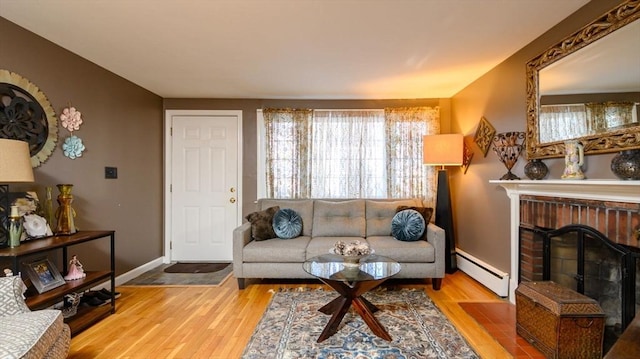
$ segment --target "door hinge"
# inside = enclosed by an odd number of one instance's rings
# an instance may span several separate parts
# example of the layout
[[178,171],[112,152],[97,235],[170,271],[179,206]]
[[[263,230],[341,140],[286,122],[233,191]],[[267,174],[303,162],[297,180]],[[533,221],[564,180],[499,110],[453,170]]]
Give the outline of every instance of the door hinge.
[[172,193],[172,184],[170,184],[170,193]]
[[170,127],[170,136],[174,135],[173,134],[173,129],[174,128]]
[[169,246],[171,251],[172,249],[172,241],[170,241],[170,245]]

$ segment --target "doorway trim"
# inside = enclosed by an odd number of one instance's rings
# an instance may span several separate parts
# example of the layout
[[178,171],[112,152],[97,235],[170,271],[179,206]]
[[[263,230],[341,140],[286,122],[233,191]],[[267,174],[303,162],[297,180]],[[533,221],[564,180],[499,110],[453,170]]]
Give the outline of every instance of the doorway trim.
[[242,195],[243,152],[242,149],[243,138],[242,129],[242,110],[200,110],[178,109],[165,109],[163,151],[164,173],[163,185],[164,207],[163,212],[164,228],[163,263],[168,264],[171,260],[170,254],[172,226],[170,214],[172,205],[171,188],[171,183],[172,165],[171,161],[172,145],[172,117],[177,115],[192,116],[235,116],[237,119],[237,152],[239,162],[237,168],[238,188],[236,197],[238,205],[236,223],[236,227],[242,223],[243,204]]

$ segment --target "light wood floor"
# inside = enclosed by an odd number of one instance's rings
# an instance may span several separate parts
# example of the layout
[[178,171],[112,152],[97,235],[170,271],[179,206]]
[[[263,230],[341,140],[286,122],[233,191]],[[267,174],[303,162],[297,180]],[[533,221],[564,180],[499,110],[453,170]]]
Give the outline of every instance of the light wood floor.
[[[240,357],[255,328],[271,298],[271,290],[283,287],[292,288],[301,286],[322,287],[314,282],[292,283],[267,283],[251,284],[243,291],[238,290],[236,280],[232,277],[218,287],[118,287],[121,296],[117,301],[117,312],[101,321],[72,339],[69,358],[210,358],[231,359]],[[482,358],[511,358],[510,354],[465,312],[457,303],[464,302],[502,302],[504,301],[459,270],[454,275],[446,275],[440,291],[433,291],[430,284],[421,282],[390,282],[401,287],[422,287],[434,302],[452,322]]]

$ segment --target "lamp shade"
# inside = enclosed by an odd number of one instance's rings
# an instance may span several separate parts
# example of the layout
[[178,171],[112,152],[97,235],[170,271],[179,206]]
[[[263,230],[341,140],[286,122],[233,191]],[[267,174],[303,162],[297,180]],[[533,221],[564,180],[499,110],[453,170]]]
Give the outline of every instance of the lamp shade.
[[463,134],[439,134],[437,135],[427,135],[423,137],[423,163],[428,165],[451,166],[460,166],[463,162]]
[[31,158],[28,144],[23,141],[7,139],[0,139],[0,183],[19,182],[34,182],[34,177],[31,162]]

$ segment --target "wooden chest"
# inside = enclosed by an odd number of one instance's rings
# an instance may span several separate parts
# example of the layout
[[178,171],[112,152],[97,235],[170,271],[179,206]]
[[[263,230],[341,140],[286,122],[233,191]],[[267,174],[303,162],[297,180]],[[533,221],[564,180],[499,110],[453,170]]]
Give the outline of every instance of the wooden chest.
[[605,316],[597,301],[550,281],[541,282],[522,282],[515,291],[516,299],[516,311],[517,333],[528,341],[548,358],[602,358],[602,353]]

